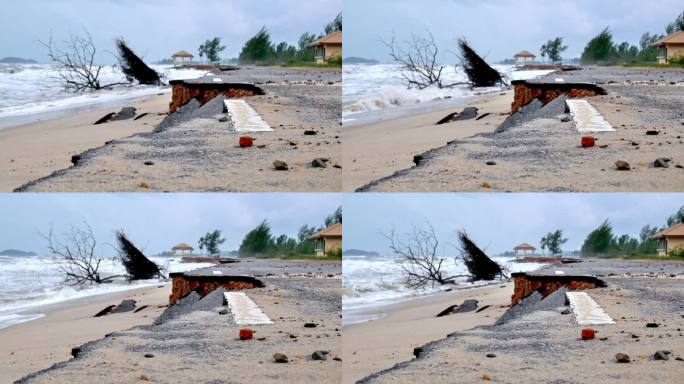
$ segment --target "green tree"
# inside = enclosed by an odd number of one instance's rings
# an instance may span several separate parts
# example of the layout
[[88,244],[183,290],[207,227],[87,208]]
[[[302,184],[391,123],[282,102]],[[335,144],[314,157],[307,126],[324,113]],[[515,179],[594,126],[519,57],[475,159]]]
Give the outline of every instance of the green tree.
[[216,63],[220,62],[220,52],[224,51],[227,47],[221,45],[221,40],[219,37],[215,37],[210,40],[206,40],[205,43],[201,44],[199,48],[199,54],[200,58],[206,56],[210,63]]
[[640,243],[638,249],[638,254],[656,254],[657,241],[650,238],[660,230],[654,226],[646,225],[641,228],[639,236]]
[[243,47],[239,56],[240,63],[249,63],[266,62],[270,61],[273,57],[275,50],[271,41],[269,32],[266,29],[264,25],[254,36],[247,40]]
[[615,239],[614,238],[612,227],[607,219],[597,228],[589,233],[582,246],[581,250],[583,254],[587,256],[596,255],[606,255],[612,253]]
[[275,48],[275,57],[276,61],[281,62],[286,62],[293,61],[296,57],[297,53],[297,49],[293,46],[286,42],[282,42],[277,44]]
[[296,240],[284,234],[282,234],[276,238],[273,244],[273,254],[278,255],[287,255],[294,254],[298,244]]
[[669,227],[675,225],[679,223],[684,223],[684,206],[682,206],[672,215],[670,215],[667,219],[667,226]]
[[624,255],[632,255],[637,253],[639,245],[639,241],[636,239],[626,234],[624,234],[617,238],[613,247],[619,254]]
[[639,49],[635,46],[627,42],[623,42],[615,47],[615,54],[620,63],[626,63],[633,62],[637,61],[639,53]]
[[314,241],[308,238],[318,231],[315,227],[311,227],[304,225],[298,230],[298,243],[296,249],[296,253],[303,255],[314,254]]
[[298,41],[298,45],[297,60],[303,62],[308,62],[313,61],[315,54],[314,49],[308,46],[317,38],[315,34],[308,33],[304,32],[300,37]]
[[582,54],[581,59],[582,64],[608,63],[614,60],[615,56],[615,49],[612,34],[607,26],[603,31],[589,41]]
[[666,31],[668,35],[672,34],[678,31],[684,31],[684,10],[682,13],[677,16],[673,22],[669,23],[666,27]]
[[221,237],[221,230],[215,230],[212,232],[208,232],[203,236],[199,239],[198,243],[200,250],[206,249],[209,255],[216,255],[220,253],[219,246],[224,243],[227,239]]
[[340,205],[334,212],[326,217],[324,221],[325,226],[328,227],[334,224],[342,223],[342,208]]
[[555,39],[549,40],[544,44],[542,46],[540,52],[542,57],[548,57],[552,63],[559,63],[563,60],[561,56],[562,52],[566,51],[568,47],[563,45],[563,39],[560,37],[556,37]]
[[339,13],[335,18],[324,27],[325,34],[327,35],[333,33],[333,32],[342,31],[342,13]]
[[560,255],[562,252],[561,246],[566,243],[569,239],[563,237],[563,232],[561,229],[555,230],[557,231],[547,233],[541,240],[540,243],[542,250],[547,249],[553,255]]
[[246,234],[239,248],[239,254],[242,256],[266,256],[270,255],[270,251],[272,250],[273,238],[272,239],[270,224],[265,220],[264,220],[252,230]]

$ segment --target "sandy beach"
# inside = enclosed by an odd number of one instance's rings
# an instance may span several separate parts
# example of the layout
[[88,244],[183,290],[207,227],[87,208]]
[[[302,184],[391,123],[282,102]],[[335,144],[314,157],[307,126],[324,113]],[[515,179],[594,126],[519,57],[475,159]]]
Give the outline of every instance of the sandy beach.
[[[479,120],[465,120],[462,125],[479,133],[441,144],[419,154],[424,159],[416,166],[410,163],[417,151],[402,150],[403,136],[399,133],[391,138],[396,143],[378,164],[398,164],[394,168],[367,162],[364,173],[371,176],[358,180],[363,181],[379,176],[357,190],[371,192],[468,191],[679,191],[684,181],[683,160],[680,155],[684,150],[681,99],[684,89],[684,71],[676,69],[607,67],[588,67],[574,71],[554,73],[538,79],[530,80],[529,84],[545,83],[552,88],[559,78],[564,83],[598,85],[607,93],[586,98],[613,128],[615,132],[579,133],[570,115],[561,109],[556,112],[541,110],[540,116],[507,128],[492,132],[503,119],[499,116],[485,129],[479,128],[491,115]],[[595,136],[596,146],[582,149],[579,138],[586,135]],[[401,118],[391,123],[398,128],[410,123],[412,118]],[[615,163],[619,160],[629,163],[630,171],[617,170]],[[372,136],[373,126],[353,128]],[[510,114],[513,98],[509,92],[508,107],[501,112]],[[657,159],[670,163],[663,167],[654,165]],[[396,173],[381,177],[394,169]]]
[[[467,103],[463,106],[444,109],[368,124],[358,125],[344,128],[343,191],[350,192],[374,180],[391,175],[395,172],[412,167],[414,156],[434,148],[442,146],[453,140],[461,139],[485,132],[492,132],[505,118],[510,109],[510,102],[512,98],[511,90],[490,95],[478,96],[478,100]],[[480,114],[490,113],[489,115],[479,120],[456,121],[438,125],[434,124],[451,113],[460,111],[465,107],[477,107]]]
[[[342,147],[339,94],[341,86],[341,70],[333,68],[245,67],[199,80],[188,80],[188,86],[200,82],[208,89],[218,82],[230,84],[254,84],[264,93],[243,98],[274,131],[248,133],[254,140],[253,147],[239,148],[239,134],[228,117],[221,102],[203,104],[191,111],[177,113],[161,128],[157,116],[137,134],[123,134],[113,141],[94,140],[79,147],[79,161],[71,167],[70,155],[52,167],[28,173],[30,181],[15,179],[6,185],[15,187],[17,191],[143,191],[339,191],[341,184],[341,157]],[[87,127],[96,115],[86,115],[64,123]],[[275,170],[274,161],[287,162],[287,170]],[[159,101],[159,112],[170,112],[166,94],[166,105]],[[23,140],[32,141],[36,133],[27,131]],[[318,159],[324,166],[313,166],[314,159]],[[36,164],[26,156],[25,164]],[[144,125],[147,116],[137,122]],[[102,126],[114,126],[110,121]],[[20,186],[14,185],[20,181],[26,182]]]
[[[46,176],[58,170],[70,167],[72,156],[92,148],[104,145],[105,142],[130,136],[136,133],[151,131],[165,116],[170,100],[170,92],[143,99],[130,101],[117,106],[77,113],[70,116],[50,119],[0,130],[0,183],[0,191],[10,191],[32,180]],[[120,111],[122,106],[132,106],[137,108],[138,114],[149,113],[139,120],[124,120],[95,125],[93,123],[108,113]]]
[[[681,301],[684,266],[681,262],[655,261],[599,260],[588,259],[581,263],[549,267],[530,274],[551,275],[558,271],[567,276],[595,276],[607,283],[606,287],[585,290],[616,323],[588,326],[596,330],[596,339],[585,341],[580,338],[580,329],[588,327],[578,325],[572,312],[562,313],[567,306],[563,298],[551,306],[525,313],[500,325],[490,325],[503,310],[495,304],[510,305],[512,284],[506,284],[506,289],[495,286],[480,289],[480,293],[489,292],[488,296],[477,295],[474,291],[459,292],[459,299],[444,301],[437,299],[409,302],[390,311],[386,321],[395,321],[393,328],[377,326],[382,324],[380,320],[345,328],[344,338],[362,335],[365,327],[367,339],[355,339],[363,345],[380,345],[379,351],[364,356],[371,361],[357,362],[363,369],[345,368],[345,383],[353,382],[371,370],[376,371],[359,382],[368,383],[414,383],[429,378],[433,381],[473,383],[487,381],[508,383],[527,382],[610,383],[632,382],[637,383],[678,383],[684,373],[684,342]],[[494,304],[479,314],[470,312],[434,319],[435,314],[447,304],[458,304],[460,299],[483,297],[481,305]],[[416,359],[410,354],[419,342],[406,335],[422,330],[426,335],[433,326],[437,329],[427,339],[438,340],[421,345],[421,352]],[[616,363],[616,353],[627,353],[631,359],[630,363]],[[668,351],[670,357],[666,360],[654,359],[655,351]],[[379,370],[398,360],[404,360],[388,369]],[[391,350],[397,350],[397,358],[391,355]],[[383,336],[368,340],[374,334]]]
[[[423,297],[384,306],[373,307],[360,313],[369,316],[380,316],[381,318],[362,323],[345,326],[343,330],[343,383],[353,383],[373,373],[389,368],[398,363],[412,359],[414,348],[445,337],[449,333],[465,330],[481,324],[492,324],[506,309],[510,303],[510,296],[513,285],[509,282],[482,287],[460,290]],[[480,307],[491,305],[481,312],[466,312],[437,318],[436,314],[454,304],[461,305],[465,299],[477,299]]]
[[[137,325],[150,324],[167,307],[170,288],[169,282],[157,286],[69,301],[57,304],[44,309],[46,315],[42,318],[8,327],[0,330],[0,383],[10,383],[30,373],[47,368],[56,363],[71,359],[71,349],[88,342],[102,338],[107,334],[128,329]],[[128,312],[108,315],[96,318],[93,316],[107,306],[119,304],[123,299],[133,299],[137,301],[136,308],[147,307],[138,312]]]
[[[242,341],[238,338],[239,330],[247,326],[238,324],[223,299],[223,287],[219,295],[211,291],[198,302],[180,301],[160,317],[156,316],[161,309],[155,307],[143,321],[126,323],[122,321],[110,329],[101,328],[99,333],[70,342],[65,352],[42,364],[26,365],[22,371],[16,369],[14,377],[32,371],[18,383],[67,383],[113,383],[147,381],[166,383],[189,382],[217,382],[252,383],[257,371],[259,382],[281,382],[332,383],[339,382],[341,373],[341,305],[340,294],[341,262],[288,261],[271,259],[244,260],[237,263],[212,267],[183,273],[183,279],[204,276],[202,281],[210,281],[219,275],[227,279],[237,276],[251,276],[263,282],[264,287],[241,290],[272,320],[273,324],[249,325],[254,331],[254,339]],[[65,317],[46,317],[44,321],[62,318],[63,326],[77,333],[80,323],[69,320],[96,322],[119,314],[109,315],[102,318],[77,320],[85,316],[82,312]],[[146,298],[140,303],[168,303],[170,290],[167,284],[164,289],[157,289]],[[274,362],[273,353],[283,353],[289,358],[287,363]],[[22,327],[7,328],[19,344]],[[44,340],[33,335],[22,343],[40,345]],[[70,347],[79,346],[77,357],[69,360]],[[313,359],[312,353],[325,350],[325,359]],[[37,360],[42,359],[37,350],[30,351]],[[23,327],[40,326],[40,319]],[[2,350],[3,356],[11,356],[12,350]],[[87,309],[89,316],[92,309],[101,309],[101,304]],[[49,335],[52,330],[46,329],[38,335]],[[81,346],[78,341],[91,341]],[[145,314],[145,310],[129,316]],[[50,362],[63,361],[49,367]],[[131,329],[134,324],[145,324]]]

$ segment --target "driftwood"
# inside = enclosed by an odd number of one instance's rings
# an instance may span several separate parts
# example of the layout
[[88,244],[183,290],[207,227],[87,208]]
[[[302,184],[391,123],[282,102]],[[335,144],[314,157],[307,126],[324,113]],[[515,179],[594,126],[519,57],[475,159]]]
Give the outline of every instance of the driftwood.
[[150,279],[156,277],[165,277],[158,265],[147,258],[126,236],[122,231],[118,231],[116,234],[121,260],[128,274],[128,279],[133,280]]
[[465,39],[459,39],[458,43],[461,54],[461,64],[470,82],[473,87],[489,87],[497,85],[505,85],[505,82],[500,73],[490,66],[470,47]]
[[140,84],[151,85],[163,85],[161,75],[145,64],[126,44],[122,38],[116,40],[116,45],[119,52],[119,59],[122,70],[127,77],[136,79]]
[[467,235],[463,230],[458,234],[461,245],[462,259],[470,274],[469,281],[488,280],[494,280],[495,278],[505,276],[504,272],[499,264],[490,259]]

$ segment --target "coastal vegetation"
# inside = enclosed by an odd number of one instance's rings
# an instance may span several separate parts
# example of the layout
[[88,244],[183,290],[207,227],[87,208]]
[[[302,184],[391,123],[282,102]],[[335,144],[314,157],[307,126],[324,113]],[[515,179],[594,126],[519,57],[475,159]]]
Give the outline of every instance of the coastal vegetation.
[[560,255],[562,252],[561,246],[569,240],[563,236],[563,230],[559,229],[555,231],[547,233],[540,241],[540,246],[542,250],[548,249],[551,255]]
[[562,59],[561,54],[567,50],[568,46],[563,44],[563,37],[556,37],[556,38],[549,40],[541,46],[540,53],[543,59],[547,56],[551,63],[561,63]]
[[207,253],[210,255],[216,255],[220,254],[219,246],[224,243],[226,239],[222,237],[221,231],[217,229],[211,232],[207,232],[205,235],[200,238],[198,242],[198,246],[200,250],[206,249]]
[[198,51],[200,58],[206,57],[210,64],[214,64],[219,63],[221,59],[220,56],[220,52],[224,51],[227,47],[221,45],[221,41],[220,37],[215,37],[212,39],[207,39],[204,43],[200,45]]

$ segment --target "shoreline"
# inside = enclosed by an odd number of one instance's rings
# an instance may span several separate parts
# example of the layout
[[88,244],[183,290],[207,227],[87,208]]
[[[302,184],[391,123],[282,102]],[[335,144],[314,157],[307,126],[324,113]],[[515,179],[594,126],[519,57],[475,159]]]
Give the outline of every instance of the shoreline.
[[[12,382],[31,373],[45,369],[56,363],[72,359],[71,349],[90,341],[101,339],[107,334],[128,329],[138,325],[150,324],[161,313],[168,303],[168,296],[170,292],[170,282],[166,282],[147,287],[74,299],[41,307],[44,317],[0,329],[0,337],[3,341],[0,345],[0,382]],[[136,299],[136,309],[149,306],[137,312],[125,312],[94,318],[95,314],[107,306],[119,304],[123,299]]]
[[[114,106],[76,113],[63,117],[57,117],[26,124],[0,129],[0,172],[4,177],[0,178],[0,191],[9,192],[29,182],[51,174],[56,171],[72,166],[71,156],[103,145],[108,141],[125,138],[137,133],[150,132],[163,118],[168,110],[168,104],[171,98],[170,93],[166,92],[162,95],[154,95],[118,103]],[[133,106],[137,108],[136,115],[149,113],[142,118],[108,122],[100,125],[92,125],[95,121],[110,112],[117,112],[124,106]]]
[[[510,112],[510,104],[513,99],[513,90],[508,89],[476,96],[456,106],[445,107],[434,110],[371,123],[348,126],[344,126],[343,170],[344,168],[343,192],[353,192],[365,185],[414,166],[413,156],[445,145],[450,141],[462,139],[480,134],[494,131]],[[477,107],[480,115],[488,113],[484,118],[455,121],[439,125],[435,123],[452,112],[460,112],[467,107]]]
[[[447,334],[468,329],[481,324],[492,324],[508,307],[513,285],[510,280],[505,280],[493,284],[439,293],[376,307],[366,313],[385,311],[385,315],[377,319],[343,326],[343,358],[345,362],[342,383],[354,383],[371,374],[391,367],[397,364],[414,358],[413,348],[444,338]],[[478,308],[489,307],[479,312],[465,312],[437,318],[436,314],[453,304],[461,305],[465,299],[475,299],[479,301]]]

